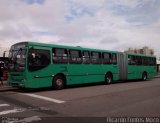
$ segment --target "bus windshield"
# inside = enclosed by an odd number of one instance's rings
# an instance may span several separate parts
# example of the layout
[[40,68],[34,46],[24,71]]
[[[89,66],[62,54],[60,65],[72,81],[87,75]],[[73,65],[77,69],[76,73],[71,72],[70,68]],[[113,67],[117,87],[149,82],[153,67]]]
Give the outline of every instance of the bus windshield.
[[21,72],[25,70],[26,60],[26,50],[23,44],[23,47],[22,45],[20,46],[21,45],[17,46],[19,45],[15,46],[12,46],[10,50],[8,58],[9,58],[9,63],[8,67],[9,71],[16,72]]

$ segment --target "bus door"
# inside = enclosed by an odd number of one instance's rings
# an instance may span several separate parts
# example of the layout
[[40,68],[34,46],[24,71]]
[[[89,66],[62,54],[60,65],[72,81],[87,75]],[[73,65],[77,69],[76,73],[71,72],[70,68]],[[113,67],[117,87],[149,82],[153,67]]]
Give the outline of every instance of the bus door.
[[102,70],[102,66],[100,58],[101,58],[101,53],[99,52],[92,51],[94,52],[92,52],[85,50],[83,51],[82,52],[82,63],[80,63],[76,68],[75,66],[75,70],[78,66],[78,72],[76,69],[75,71],[79,76],[76,77],[80,79],[76,80],[80,82],[78,83],[90,83],[102,81],[104,79]]
[[[102,53],[98,51],[94,51],[90,52],[90,61],[89,64],[87,64],[84,62],[85,63],[84,66],[85,66],[84,69],[85,67],[84,71],[85,69],[85,74],[87,74],[86,78],[86,82],[90,83],[95,82],[105,81],[104,80],[104,73],[103,68],[102,61],[101,57],[102,59]],[[89,60],[86,59],[86,61],[89,61]],[[85,52],[84,53],[85,55]]]
[[85,79],[83,79],[83,71],[82,62],[81,51],[79,50],[70,50],[63,48],[54,48],[53,47],[52,52],[54,71],[55,75],[61,73],[65,75],[66,75],[67,83],[67,85],[72,84],[83,83],[81,82]]
[[29,84],[29,86],[36,87],[44,87],[51,86],[52,84],[52,76],[53,72],[50,66],[51,64],[51,52],[49,48],[41,47],[37,46],[33,46],[29,48],[28,55],[28,74],[27,79],[28,77],[29,81],[27,84]]
[[69,63],[67,67],[68,73],[67,72],[68,76],[68,84],[76,84],[83,83],[85,81],[84,78],[84,69],[82,63],[82,54],[81,50],[76,50],[74,49],[72,50],[73,49],[69,50]]

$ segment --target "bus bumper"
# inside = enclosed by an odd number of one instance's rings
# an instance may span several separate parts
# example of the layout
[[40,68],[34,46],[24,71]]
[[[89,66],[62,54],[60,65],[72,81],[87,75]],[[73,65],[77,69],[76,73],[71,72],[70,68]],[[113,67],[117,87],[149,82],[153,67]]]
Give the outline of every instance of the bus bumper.
[[24,81],[17,81],[19,82],[15,81],[8,81],[8,85],[12,86],[13,87],[24,88],[25,84],[24,86]]

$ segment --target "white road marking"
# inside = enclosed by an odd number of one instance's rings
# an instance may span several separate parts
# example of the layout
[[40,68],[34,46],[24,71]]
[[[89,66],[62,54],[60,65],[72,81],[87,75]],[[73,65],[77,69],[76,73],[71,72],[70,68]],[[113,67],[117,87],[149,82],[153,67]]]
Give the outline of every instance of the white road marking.
[[0,107],[11,106],[8,104],[0,104]]
[[36,121],[40,121],[42,119],[38,116],[34,116],[26,118],[16,121],[13,121],[13,123],[28,123]]
[[47,97],[34,94],[28,94],[20,93],[20,94],[32,97],[45,100],[48,101],[61,104],[61,103],[65,103],[67,101],[64,101],[52,98]]
[[0,112],[0,116],[3,115],[9,114],[12,113],[16,113],[25,111],[25,109],[15,109],[11,110],[7,110]]

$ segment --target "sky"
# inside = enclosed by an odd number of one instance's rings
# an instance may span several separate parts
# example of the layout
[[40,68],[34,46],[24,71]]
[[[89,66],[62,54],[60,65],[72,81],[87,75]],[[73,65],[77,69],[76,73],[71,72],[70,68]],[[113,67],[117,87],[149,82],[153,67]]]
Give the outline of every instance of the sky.
[[160,0],[0,0],[0,47],[10,47],[12,44],[23,41],[33,41],[47,43],[67,45],[78,46],[93,48],[122,51],[126,50],[131,47],[132,48],[141,48],[147,46],[155,50],[155,54],[160,57]]

